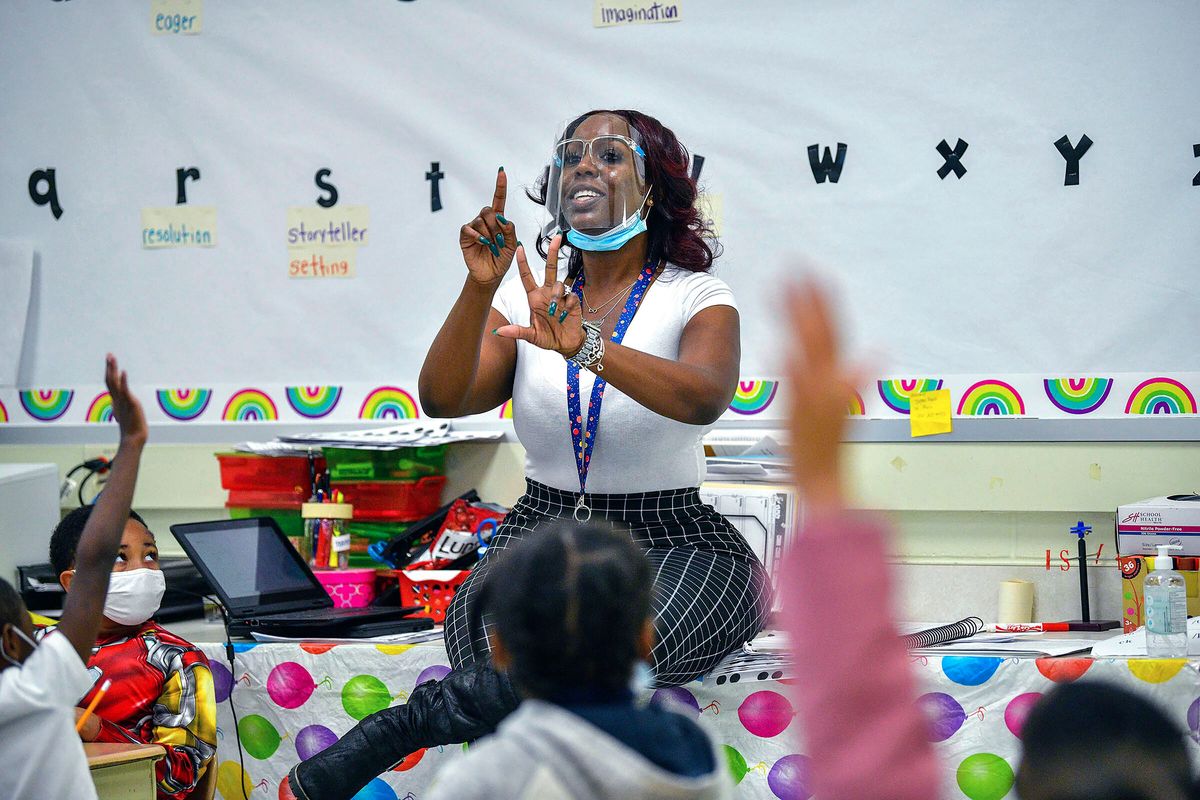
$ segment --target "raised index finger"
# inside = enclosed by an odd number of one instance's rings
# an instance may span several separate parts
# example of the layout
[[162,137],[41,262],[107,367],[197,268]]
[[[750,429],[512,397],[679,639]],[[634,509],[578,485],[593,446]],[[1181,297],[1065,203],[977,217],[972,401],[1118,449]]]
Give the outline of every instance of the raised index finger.
[[505,208],[506,197],[507,193],[507,177],[502,165],[498,170],[494,195],[492,205],[493,210],[498,213],[502,214]]
[[557,234],[551,240],[548,246],[545,273],[544,286],[551,286],[557,282],[557,266],[559,250],[562,242],[562,234]]

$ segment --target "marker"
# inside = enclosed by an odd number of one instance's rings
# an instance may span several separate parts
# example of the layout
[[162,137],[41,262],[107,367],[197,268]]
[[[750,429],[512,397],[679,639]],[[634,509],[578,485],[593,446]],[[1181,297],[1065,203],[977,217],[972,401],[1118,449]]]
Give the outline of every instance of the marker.
[[111,686],[111,679],[106,679],[82,714],[77,721],[75,727],[76,733],[80,732],[90,715]]
[[1069,623],[1065,622],[1046,622],[1044,623],[991,623],[984,626],[983,631],[993,633],[1030,633],[1053,632],[1066,632],[1070,630]]

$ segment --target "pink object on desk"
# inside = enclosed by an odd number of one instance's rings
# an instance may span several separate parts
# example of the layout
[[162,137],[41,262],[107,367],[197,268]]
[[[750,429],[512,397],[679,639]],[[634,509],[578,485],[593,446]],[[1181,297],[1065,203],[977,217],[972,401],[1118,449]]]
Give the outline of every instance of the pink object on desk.
[[359,608],[368,606],[375,596],[375,585],[376,571],[370,567],[338,570],[315,570],[315,575],[332,599],[336,608]]

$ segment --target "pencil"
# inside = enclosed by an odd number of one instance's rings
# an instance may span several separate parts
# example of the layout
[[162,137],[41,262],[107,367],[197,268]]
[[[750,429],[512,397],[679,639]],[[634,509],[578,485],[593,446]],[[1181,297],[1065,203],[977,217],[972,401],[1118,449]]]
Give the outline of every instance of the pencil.
[[75,727],[77,734],[81,731],[83,726],[111,685],[111,679],[106,679],[84,711],[77,721]]

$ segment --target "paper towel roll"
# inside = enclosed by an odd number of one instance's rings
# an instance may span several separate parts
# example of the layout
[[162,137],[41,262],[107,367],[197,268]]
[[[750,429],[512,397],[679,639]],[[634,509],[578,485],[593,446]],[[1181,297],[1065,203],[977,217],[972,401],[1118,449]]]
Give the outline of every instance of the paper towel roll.
[[1007,580],[1001,582],[999,593],[999,608],[996,622],[1009,623],[1032,622],[1033,590],[1033,582],[1021,580]]

